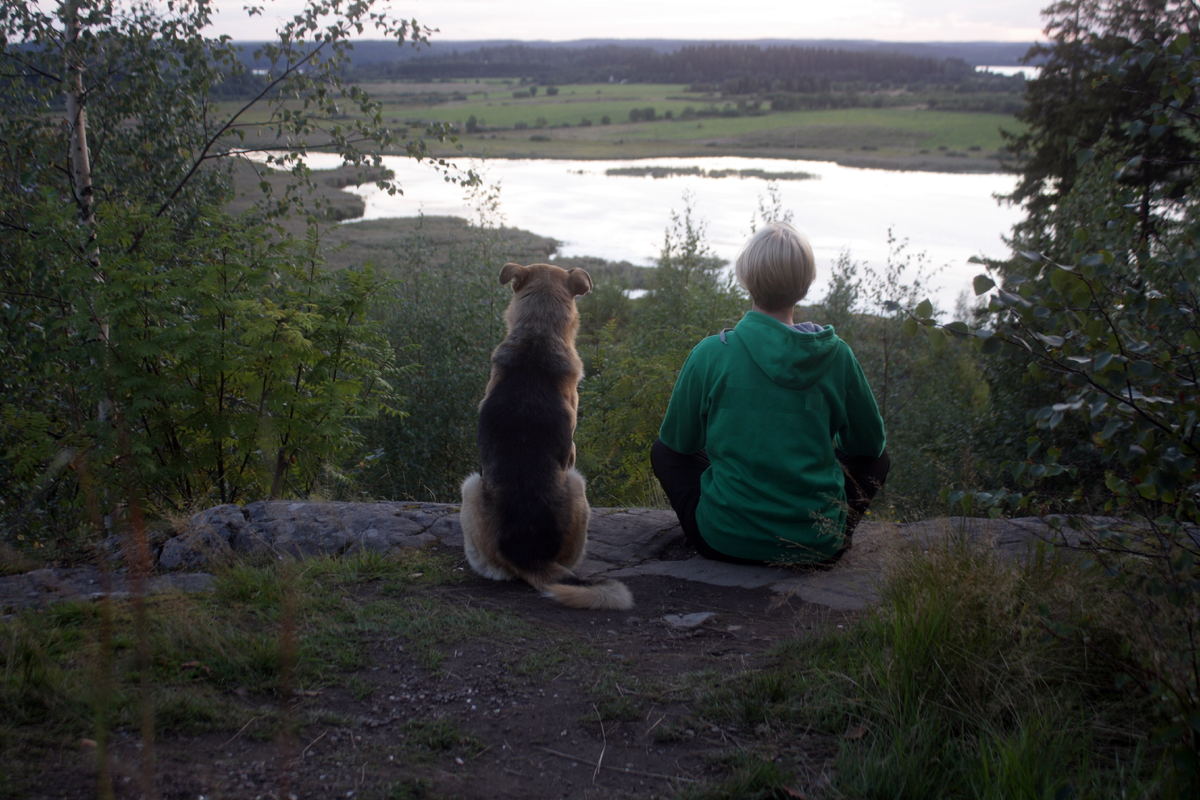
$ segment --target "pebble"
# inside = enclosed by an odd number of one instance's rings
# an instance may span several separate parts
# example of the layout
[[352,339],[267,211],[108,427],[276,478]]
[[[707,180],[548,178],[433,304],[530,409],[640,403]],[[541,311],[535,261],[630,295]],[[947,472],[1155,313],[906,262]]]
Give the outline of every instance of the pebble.
[[665,615],[662,619],[669,625],[676,628],[695,628],[716,617],[716,612],[696,612],[684,615],[674,614]]

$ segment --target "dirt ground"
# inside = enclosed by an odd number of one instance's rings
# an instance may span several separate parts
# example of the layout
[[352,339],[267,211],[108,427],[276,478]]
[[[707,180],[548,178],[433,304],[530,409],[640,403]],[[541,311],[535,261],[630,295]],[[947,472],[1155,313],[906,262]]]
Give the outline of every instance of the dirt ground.
[[[695,681],[708,685],[767,661],[776,642],[817,629],[836,629],[847,621],[844,616],[763,590],[730,589],[668,578],[642,577],[627,581],[637,603],[631,612],[578,611],[560,608],[522,584],[491,582],[464,571],[463,581],[423,589],[441,603],[462,604],[501,613],[520,622],[519,635],[485,633],[444,648],[437,668],[423,667],[412,653],[421,643],[381,634],[364,640],[370,666],[346,675],[341,684],[300,692],[287,711],[296,722],[293,736],[257,736],[253,720],[239,733],[163,737],[155,744],[157,798],[307,800],[311,798],[647,798],[675,796],[722,774],[722,758],[745,744],[748,732],[707,722],[696,706]],[[95,798],[95,750],[86,742],[47,743],[43,751],[27,754],[42,783],[25,791],[26,797]],[[763,751],[762,730],[753,732],[760,752],[796,774],[796,797],[825,784],[838,744],[814,735]],[[117,798],[143,798],[140,739],[130,731],[114,741],[114,785]],[[673,627],[664,616],[715,613],[697,627]],[[277,699],[247,696],[241,700],[254,708],[270,708]],[[354,598],[366,602],[381,588],[366,583]]]

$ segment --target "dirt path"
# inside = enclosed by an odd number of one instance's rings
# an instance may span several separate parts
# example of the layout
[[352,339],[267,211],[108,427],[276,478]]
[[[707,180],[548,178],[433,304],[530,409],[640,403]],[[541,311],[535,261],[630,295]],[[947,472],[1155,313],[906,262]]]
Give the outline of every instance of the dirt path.
[[[745,685],[774,661],[773,649],[797,638],[834,635],[869,607],[889,542],[967,533],[1017,553],[1041,522],[938,521],[902,526],[865,523],[850,555],[832,571],[812,572],[715,564],[688,552],[669,511],[598,509],[593,518],[586,573],[616,575],[632,589],[637,606],[630,612],[575,611],[559,607],[522,584],[485,580],[466,567],[454,507],[334,507],[291,504],[268,515],[273,548],[329,540],[368,554],[364,541],[402,541],[381,557],[392,573],[322,583],[327,614],[340,615],[345,642],[325,642],[319,652],[330,661],[316,680],[293,689],[289,702],[227,683],[218,692],[235,724],[207,724],[196,737],[166,732],[156,741],[156,797],[303,800],[310,798],[711,798],[739,796],[714,789],[744,758],[756,758],[793,776],[794,796],[819,796],[827,783],[840,742],[818,732],[777,734],[763,723],[742,731],[728,720],[756,718],[737,707],[753,694],[724,688]],[[51,730],[18,739],[20,772],[11,782],[16,798],[95,798],[95,743]],[[143,798],[141,738],[135,724],[115,733],[112,749],[116,798]],[[269,529],[241,510],[222,518],[247,526],[217,540],[262,542]],[[10,580],[14,597],[53,600],[48,579],[19,576]],[[427,560],[436,574],[396,574],[407,553]],[[75,594],[87,598],[90,584],[77,575]],[[230,625],[258,611],[231,611]],[[187,731],[188,718],[161,728]]]
[[[846,615],[763,589],[728,588],[666,577],[637,577],[627,580],[639,603],[632,613],[574,611],[558,607],[521,584],[486,581],[464,571],[463,580],[407,597],[407,602],[434,601],[440,606],[490,611],[497,622],[442,649],[435,668],[420,641],[384,634],[360,640],[370,666],[344,673],[339,685],[301,693],[290,711],[299,722],[291,738],[259,740],[253,722],[236,735],[167,736],[157,743],[159,797],[167,798],[542,798],[666,797],[721,773],[721,758],[745,744],[744,731],[709,724],[697,704],[700,688],[763,664],[779,640],[842,624]],[[94,798],[94,759],[87,748],[49,748],[39,754],[46,783],[30,797]],[[837,750],[828,742],[815,739],[782,747],[776,758],[796,770],[798,785],[818,783]],[[115,747],[117,797],[140,797],[140,742],[135,731],[118,736]],[[368,603],[382,588],[368,583],[353,600]],[[271,704],[270,698],[245,697],[247,705]]]

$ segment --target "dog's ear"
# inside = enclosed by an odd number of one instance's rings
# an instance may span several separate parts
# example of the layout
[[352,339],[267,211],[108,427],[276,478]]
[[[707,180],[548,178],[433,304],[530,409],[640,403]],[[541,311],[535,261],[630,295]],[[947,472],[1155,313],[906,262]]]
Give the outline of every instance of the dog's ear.
[[580,268],[573,268],[568,271],[568,288],[574,296],[584,295],[591,291],[593,287],[592,281],[588,272]]
[[529,270],[527,267],[511,262],[504,265],[499,276],[499,281],[502,285],[513,281],[513,291],[515,292],[519,290],[522,284],[528,276]]

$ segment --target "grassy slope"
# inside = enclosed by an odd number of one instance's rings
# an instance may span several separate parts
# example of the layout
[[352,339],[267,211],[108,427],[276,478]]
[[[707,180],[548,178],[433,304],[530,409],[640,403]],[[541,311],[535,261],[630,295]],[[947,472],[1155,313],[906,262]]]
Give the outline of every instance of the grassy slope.
[[[367,698],[383,685],[373,678],[381,645],[434,675],[474,640],[505,643],[505,673],[526,673],[547,685],[569,668],[574,675],[563,705],[589,699],[598,720],[648,720],[674,706],[669,723],[651,728],[650,746],[673,742],[705,749],[704,731],[722,732],[709,775],[675,787],[677,800],[721,800],[805,796],[790,788],[801,779],[810,796],[874,798],[1152,797],[1170,795],[1169,786],[1154,786],[1170,766],[1145,736],[1155,721],[1152,700],[1136,688],[1117,689],[1121,660],[1109,658],[1137,617],[1103,578],[1056,559],[1036,559],[1021,568],[951,545],[897,554],[884,581],[882,606],[854,622],[779,641],[770,660],[748,659],[727,675],[711,659],[695,658],[675,676],[646,679],[644,663],[612,663],[594,648],[596,629],[579,621],[564,630],[472,598],[493,587],[455,588],[469,579],[457,554],[435,550],[319,557],[305,562],[241,561],[216,566],[215,592],[149,599],[145,639],[154,724],[163,740],[212,732],[259,741],[340,730],[371,743],[369,730],[338,697]],[[0,795],[39,797],[53,759],[86,736],[103,743],[106,731],[134,733],[139,723],[137,636],[129,603],[69,603],[0,620]],[[485,744],[446,718],[412,718],[387,734],[394,765],[372,767],[373,782],[397,769],[430,776],[429,749],[470,756]],[[1090,648],[1073,637],[1046,636],[1040,602],[1055,621],[1074,622],[1086,608],[1092,624]],[[669,633],[659,632],[663,659],[687,649]],[[522,746],[522,733],[506,730],[487,745]],[[814,741],[826,742],[824,763],[810,764]],[[300,689],[296,703],[280,701]]]

